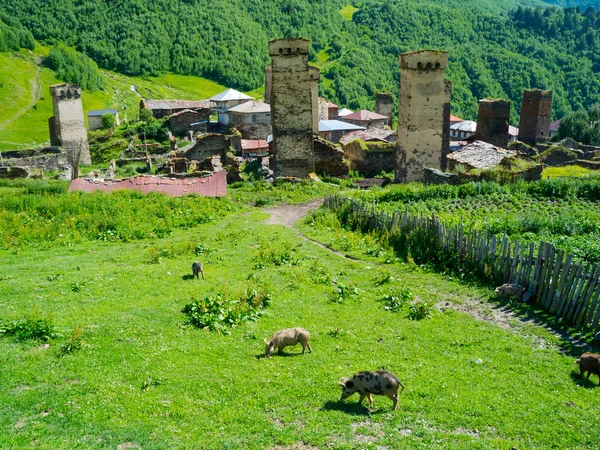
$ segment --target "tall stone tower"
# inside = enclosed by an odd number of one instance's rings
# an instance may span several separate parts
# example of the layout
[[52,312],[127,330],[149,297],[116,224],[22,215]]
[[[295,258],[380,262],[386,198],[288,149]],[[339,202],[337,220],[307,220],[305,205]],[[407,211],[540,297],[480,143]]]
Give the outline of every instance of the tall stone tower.
[[265,103],[270,104],[271,104],[271,100],[272,80],[272,66],[268,64],[265,68]]
[[391,93],[376,93],[376,113],[389,117],[387,125],[391,127],[393,120],[392,121],[393,113],[393,97]]
[[447,170],[447,157],[450,152],[450,124],[451,106],[451,102],[452,82],[449,80],[444,80],[444,94],[443,119],[442,149],[441,160],[441,164],[440,168],[444,171]]
[[275,177],[291,177],[304,178],[315,169],[315,162],[313,142],[313,114],[311,80],[308,63],[309,41],[301,38],[291,38],[274,40],[269,42],[269,52],[272,59],[272,78],[271,103],[273,134],[273,167]]
[[479,103],[477,126],[475,135],[475,139],[481,140],[502,148],[506,148],[508,144],[509,138],[508,130],[509,125],[511,102],[503,99],[481,99]]
[[395,182],[422,181],[424,167],[440,168],[441,164],[442,137],[443,131],[443,113],[445,100],[444,85],[444,71],[448,64],[448,53],[441,51],[423,50],[421,51],[401,54],[398,59],[401,70],[399,109],[398,134],[395,173]]
[[311,84],[311,90],[312,112],[313,133],[318,135],[319,121],[319,90],[320,70],[319,68],[310,66],[309,68],[309,72]]
[[550,125],[552,110],[552,90],[543,90],[533,89],[524,91],[521,110],[518,139],[530,145],[534,145],[549,139]]
[[52,98],[54,115],[49,121],[50,127],[54,126],[54,133],[50,133],[53,138],[68,151],[71,158],[79,152],[79,163],[84,164],[91,164],[91,160],[85,123],[81,97],[81,89],[78,85],[64,84],[50,86],[50,90]]

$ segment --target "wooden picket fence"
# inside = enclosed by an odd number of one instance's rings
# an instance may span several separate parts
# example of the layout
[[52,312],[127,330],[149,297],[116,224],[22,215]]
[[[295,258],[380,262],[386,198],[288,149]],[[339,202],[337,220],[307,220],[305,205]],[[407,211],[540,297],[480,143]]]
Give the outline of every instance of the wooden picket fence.
[[525,287],[524,300],[537,304],[547,311],[574,325],[581,326],[591,326],[596,329],[600,320],[600,268],[598,264],[579,264],[573,262],[573,256],[547,242],[524,244],[518,241],[510,241],[506,235],[500,238],[481,230],[465,230],[462,224],[448,228],[439,218],[400,212],[388,213],[375,210],[375,206],[341,196],[333,195],[325,199],[324,206],[333,210],[337,210],[347,205],[351,206],[353,214],[367,220],[369,230],[377,232],[398,233],[408,235],[416,231],[425,232],[437,243],[437,250],[451,256],[453,261],[462,266],[468,266],[477,270],[478,274],[491,281],[501,283],[514,283]]

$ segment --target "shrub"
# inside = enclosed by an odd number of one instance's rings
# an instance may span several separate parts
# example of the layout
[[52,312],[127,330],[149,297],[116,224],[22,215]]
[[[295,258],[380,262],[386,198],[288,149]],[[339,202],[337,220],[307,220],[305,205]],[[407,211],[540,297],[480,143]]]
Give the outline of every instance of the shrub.
[[35,307],[32,312],[31,315],[4,325],[0,325],[0,335],[11,336],[17,341],[37,340],[43,342],[47,342],[57,336],[53,322],[52,314],[45,316],[41,314],[39,307]]
[[254,260],[255,260],[254,269],[260,269],[272,266],[280,267],[285,266],[292,267],[290,266],[296,266],[300,261],[296,258],[296,247],[292,247],[292,245],[286,242],[287,243],[279,244],[276,246],[267,246],[261,245],[258,253]]
[[142,391],[149,391],[151,387],[154,387],[159,386],[163,383],[162,379],[153,377],[149,374],[148,373],[146,378],[143,382],[141,387]]
[[102,127],[106,129],[107,128],[114,128],[116,125],[116,117],[112,114],[105,114],[101,116]]
[[359,296],[360,291],[354,283],[345,284],[340,282],[337,282],[334,288],[333,292],[330,297],[331,302],[336,303],[342,303],[346,300],[351,299],[355,299]]

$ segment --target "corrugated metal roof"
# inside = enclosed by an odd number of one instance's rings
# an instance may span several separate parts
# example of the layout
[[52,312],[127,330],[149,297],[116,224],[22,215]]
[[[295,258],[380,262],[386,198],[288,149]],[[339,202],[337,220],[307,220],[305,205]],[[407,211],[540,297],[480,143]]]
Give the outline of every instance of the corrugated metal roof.
[[450,115],[450,122],[461,122],[464,120],[454,115]]
[[342,131],[348,131],[363,130],[366,128],[360,126],[341,121],[337,120],[320,120],[319,123],[319,132]]
[[509,134],[511,136],[518,136],[519,130],[519,129],[513,126],[509,125],[508,135]]
[[222,101],[243,100],[251,100],[254,98],[241,92],[230,88],[214,96],[208,100],[216,102]]
[[466,120],[461,122],[457,123],[451,125],[449,129],[457,131],[475,132],[477,127],[477,123],[475,121],[467,120]]
[[343,108],[338,111],[338,116],[340,117],[344,117],[348,115],[353,113],[353,111],[346,108]]
[[389,117],[370,111],[365,110],[360,110],[351,114],[350,114],[343,117],[344,119],[353,120],[365,121],[370,120],[374,120],[389,119]]
[[99,191],[110,192],[121,189],[135,190],[143,193],[154,192],[161,192],[170,196],[181,196],[191,194],[195,194],[207,197],[222,197],[226,196],[226,171],[223,170],[201,178],[187,178],[181,179],[153,176],[139,176],[121,180],[110,181],[108,180],[102,181],[83,178],[78,178],[72,181],[69,187],[68,191],[83,191],[88,192]]
[[210,104],[209,100],[199,100],[195,101],[185,100],[143,100],[146,109],[155,110],[163,110],[186,109],[210,109]]
[[271,113],[271,108],[269,104],[265,103],[261,100],[255,100],[253,101],[248,101],[229,109],[228,112],[239,113],[257,114],[258,113]]
[[242,149],[245,150],[268,149],[268,144],[266,140],[249,140],[243,139],[241,141]]
[[101,110],[92,110],[88,111],[87,116],[90,117],[101,116],[106,114],[110,114],[114,115],[118,114],[118,110],[116,109],[105,109]]

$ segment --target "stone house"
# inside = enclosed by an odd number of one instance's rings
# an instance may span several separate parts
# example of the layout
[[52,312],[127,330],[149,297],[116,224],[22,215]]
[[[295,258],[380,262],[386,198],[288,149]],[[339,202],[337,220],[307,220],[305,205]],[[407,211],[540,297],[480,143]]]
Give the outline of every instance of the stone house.
[[339,120],[339,106],[322,98],[319,98],[319,120]]
[[447,156],[448,164],[448,170],[453,171],[459,163],[467,169],[486,169],[494,167],[500,164],[504,159],[514,157],[518,153],[481,141],[476,140],[468,143]]
[[252,101],[248,101],[239,105],[229,109],[227,113],[229,117],[229,126],[238,130],[244,139],[264,139],[272,132],[271,121],[271,109],[270,105],[265,103],[261,100],[256,100]]
[[454,140],[462,140],[470,137],[474,135],[476,131],[477,127],[477,122],[469,120],[465,120],[463,121],[450,124],[450,138]]
[[210,98],[212,112],[217,113],[219,123],[225,126],[230,126],[229,122],[230,118],[228,112],[230,109],[249,101],[255,100],[250,96],[230,88]]
[[210,111],[205,109],[198,111],[187,109],[169,115],[169,127],[171,132],[176,135],[182,135],[190,131],[195,131],[206,132],[207,130],[210,118]]
[[359,130],[364,130],[365,128],[357,125],[338,120],[320,120],[319,123],[319,135],[324,138],[334,143],[338,143],[341,138],[345,135],[351,132]]
[[103,128],[102,120],[102,116],[106,114],[114,115],[116,127],[120,125],[119,115],[117,109],[105,109],[103,110],[91,110],[87,112],[89,130],[92,131]]
[[210,100],[204,100],[193,101],[183,100],[144,100],[146,99],[140,101],[140,110],[146,109],[150,110],[155,118],[158,119],[186,110],[198,111],[210,117]]
[[383,128],[387,125],[390,118],[377,113],[366,110],[360,110],[345,116],[340,119],[343,121],[366,128]]

